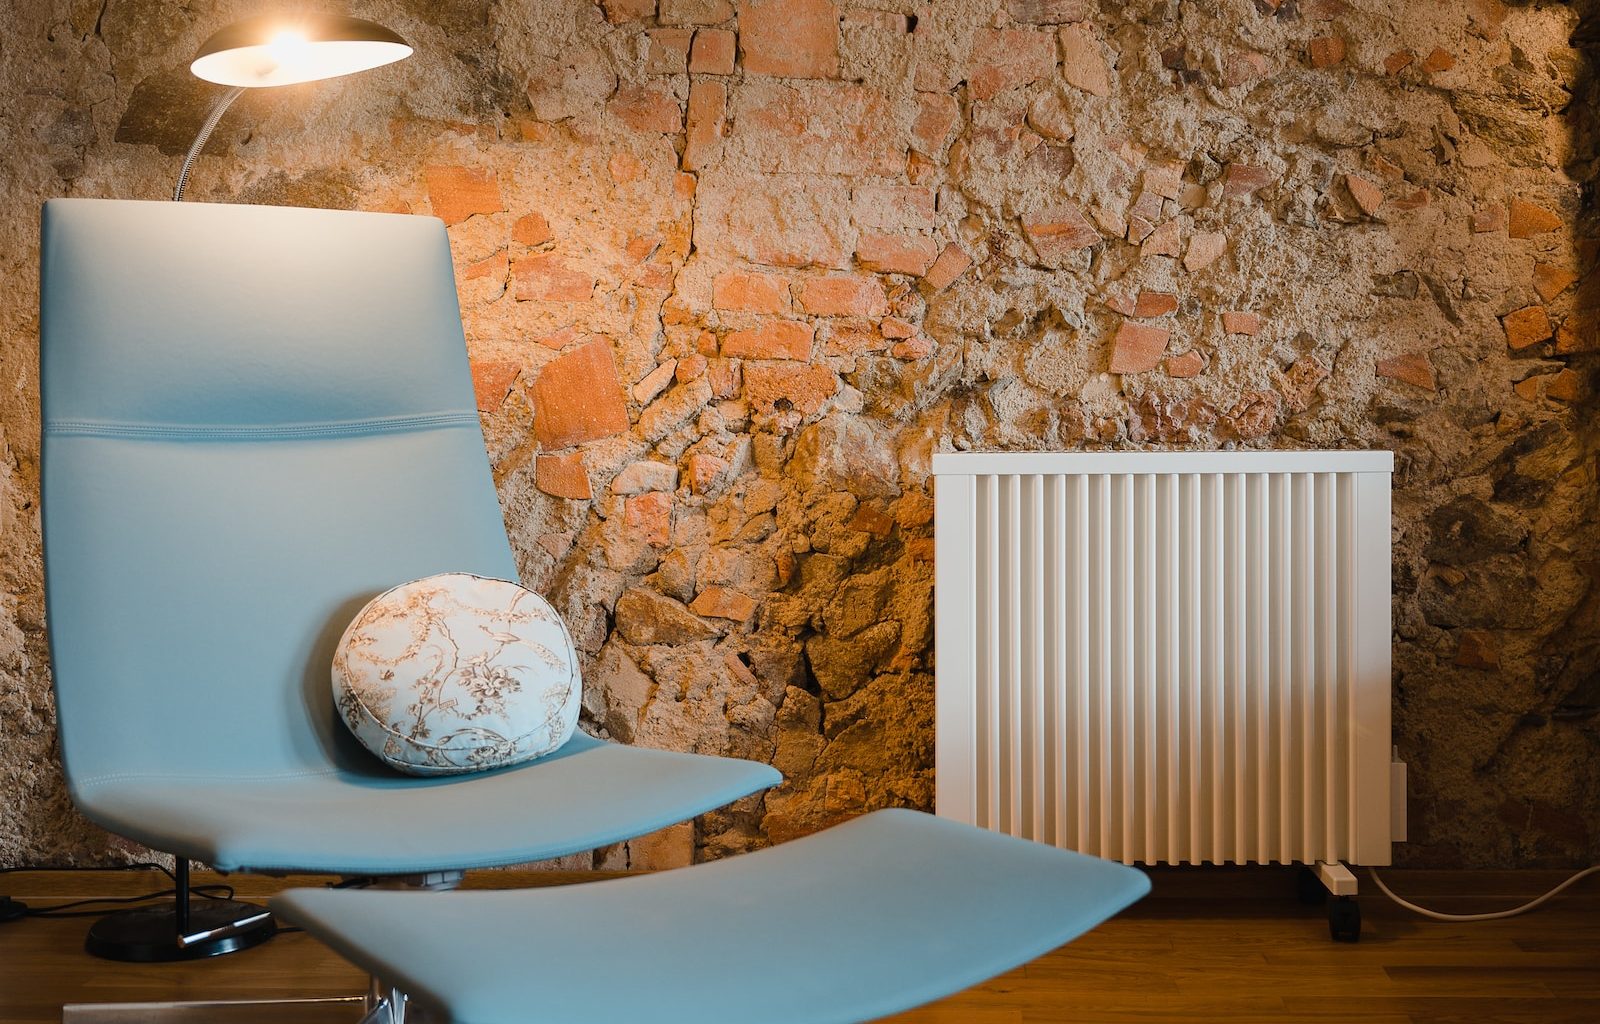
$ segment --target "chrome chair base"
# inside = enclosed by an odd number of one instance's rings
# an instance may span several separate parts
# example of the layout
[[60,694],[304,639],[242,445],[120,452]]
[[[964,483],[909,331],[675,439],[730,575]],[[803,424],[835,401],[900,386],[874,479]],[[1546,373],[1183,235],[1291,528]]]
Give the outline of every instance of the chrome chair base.
[[[357,1016],[369,1006],[367,1000],[360,996],[309,999],[83,1004],[70,1004],[63,1007],[62,1024],[354,1024],[365,1019]],[[388,1024],[388,1018],[378,1018],[379,1024]]]

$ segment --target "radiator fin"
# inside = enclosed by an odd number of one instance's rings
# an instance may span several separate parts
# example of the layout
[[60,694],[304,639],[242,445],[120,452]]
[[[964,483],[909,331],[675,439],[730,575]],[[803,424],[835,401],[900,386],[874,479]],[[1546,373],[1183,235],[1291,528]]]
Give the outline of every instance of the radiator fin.
[[1353,844],[1354,667],[1357,608],[1357,474],[1344,472],[976,474],[972,493],[973,585],[972,818],[985,827],[1127,862],[1307,862],[1348,858]]

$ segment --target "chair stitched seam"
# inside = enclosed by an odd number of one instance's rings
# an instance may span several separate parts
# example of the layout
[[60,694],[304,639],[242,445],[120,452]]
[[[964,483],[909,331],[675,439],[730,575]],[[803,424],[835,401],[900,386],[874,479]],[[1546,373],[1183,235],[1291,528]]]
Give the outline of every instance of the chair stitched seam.
[[180,439],[237,441],[313,439],[410,431],[479,424],[477,412],[452,411],[336,421],[318,421],[278,424],[191,424],[71,419],[48,421],[42,432],[48,436],[87,436],[138,439]]
[[138,772],[106,773],[74,781],[77,789],[87,789],[108,782],[142,779],[197,781],[212,781],[219,780],[237,782],[315,777],[340,774],[341,768],[321,769],[232,775],[226,774],[191,772],[180,773],[162,772]]

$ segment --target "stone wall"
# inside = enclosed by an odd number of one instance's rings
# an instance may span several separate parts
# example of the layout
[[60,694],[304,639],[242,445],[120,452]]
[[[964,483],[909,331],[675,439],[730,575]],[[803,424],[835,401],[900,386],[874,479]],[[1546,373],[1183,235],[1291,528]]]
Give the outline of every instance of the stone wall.
[[[230,114],[192,179],[192,198],[434,214],[449,225],[484,428],[521,572],[566,614],[587,659],[586,728],[626,742],[771,760],[789,779],[781,789],[601,859],[647,865],[740,851],[888,803],[928,807],[932,792],[930,454],[939,449],[1370,446],[1395,449],[1396,742],[1411,767],[1413,865],[1587,864],[1600,852],[1600,632],[1597,359],[1594,84],[1573,36],[1594,38],[1583,4],[1358,0],[523,0],[354,3],[416,44],[412,61],[350,79],[247,96]],[[252,8],[229,0],[8,0],[0,46],[0,516],[6,589],[0,623],[0,862],[118,856],[123,847],[72,815],[56,766],[40,578],[36,318],[37,205],[51,195],[163,198],[213,92],[187,75],[186,59],[209,32]]]

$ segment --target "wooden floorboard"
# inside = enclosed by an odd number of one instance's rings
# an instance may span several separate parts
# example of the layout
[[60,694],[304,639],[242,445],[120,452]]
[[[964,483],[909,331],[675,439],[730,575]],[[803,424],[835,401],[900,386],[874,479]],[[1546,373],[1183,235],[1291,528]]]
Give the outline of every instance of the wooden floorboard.
[[[1321,909],[1299,905],[1282,872],[1204,874],[1157,873],[1155,895],[1070,946],[942,1002],[891,1018],[895,1024],[1187,1024],[1212,1021],[1246,1024],[1588,1024],[1600,1021],[1600,885],[1586,884],[1537,913],[1509,920],[1471,924],[1431,922],[1402,911],[1373,893],[1363,896],[1364,940],[1355,945],[1330,943]],[[174,965],[117,964],[90,958],[81,951],[85,919],[29,919],[0,926],[0,1024],[57,1022],[64,1003],[333,996],[357,993],[366,983],[360,973],[305,934],[284,934],[253,950],[208,961]],[[1396,872],[1387,878],[1397,891],[1460,912],[1494,909],[1535,894],[1561,878],[1555,873]],[[161,886],[159,874],[121,872],[112,874],[20,874],[0,876],[0,890],[38,906],[92,896],[135,895]],[[468,876],[470,888],[492,888],[590,881],[596,876],[545,872],[483,872]],[[231,877],[242,898],[259,899],[289,885],[322,885],[326,878]],[[259,1019],[321,1024],[353,1016],[343,1008],[318,1015],[263,1014]],[[196,882],[219,881],[199,873]]]

